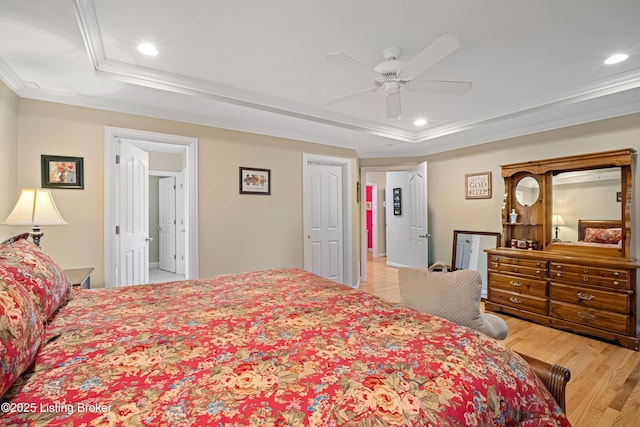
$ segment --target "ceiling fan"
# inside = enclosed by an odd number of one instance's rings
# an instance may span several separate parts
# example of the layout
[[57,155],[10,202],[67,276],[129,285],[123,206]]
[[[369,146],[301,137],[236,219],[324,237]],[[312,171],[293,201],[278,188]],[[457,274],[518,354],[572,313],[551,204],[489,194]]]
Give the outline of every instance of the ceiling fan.
[[401,89],[405,87],[406,91],[458,95],[465,95],[472,87],[472,82],[451,81],[415,80],[430,67],[445,58],[461,46],[456,36],[446,34],[437,38],[423,50],[406,63],[398,59],[401,53],[400,49],[396,47],[386,48],[383,52],[384,61],[372,68],[343,53],[337,52],[328,54],[326,58],[330,61],[371,79],[374,83],[371,87],[330,100],[326,103],[331,106],[368,92],[376,92],[382,89],[386,93],[385,106],[387,118],[401,118]]

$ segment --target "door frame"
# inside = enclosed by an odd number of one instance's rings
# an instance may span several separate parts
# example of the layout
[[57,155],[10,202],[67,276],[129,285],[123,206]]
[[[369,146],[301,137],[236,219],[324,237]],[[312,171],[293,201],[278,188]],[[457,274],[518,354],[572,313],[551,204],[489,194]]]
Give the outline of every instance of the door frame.
[[[366,281],[367,275],[367,258],[366,223],[366,203],[360,203],[360,220],[361,228],[360,232],[361,248],[365,249],[360,251],[361,260],[360,265],[360,281]],[[424,161],[421,161],[415,164],[387,166],[364,167],[360,167],[360,182],[367,182],[367,173],[378,172],[400,172],[404,171],[407,172],[413,169]]]
[[104,143],[104,258],[105,288],[115,287],[117,267],[117,239],[115,234],[118,204],[116,180],[117,173],[115,160],[117,152],[117,143],[119,139],[124,139],[136,141],[158,147],[158,151],[167,151],[160,148],[164,145],[183,147],[185,151],[186,166],[185,164],[187,190],[186,195],[186,207],[187,231],[189,243],[186,249],[186,278],[199,278],[198,224],[198,138],[138,130],[105,126]]
[[307,188],[308,165],[313,162],[324,163],[329,165],[342,167],[342,186],[343,202],[342,206],[343,232],[343,270],[344,284],[353,287],[357,285],[353,281],[353,211],[352,206],[353,202],[352,179],[352,159],[339,157],[303,153],[302,157],[303,177],[303,190],[302,194],[303,210],[303,231],[302,235],[303,249],[303,261],[308,256],[306,243],[307,237],[307,226],[306,222],[307,214]]

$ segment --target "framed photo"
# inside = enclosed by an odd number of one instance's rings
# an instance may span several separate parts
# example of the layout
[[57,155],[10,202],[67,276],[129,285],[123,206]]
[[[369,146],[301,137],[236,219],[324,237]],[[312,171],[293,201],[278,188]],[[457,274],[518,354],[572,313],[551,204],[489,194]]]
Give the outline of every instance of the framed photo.
[[393,188],[392,192],[393,196],[393,211],[395,216],[401,216],[402,214],[402,193],[401,188]]
[[256,168],[240,167],[240,194],[250,194],[269,195],[271,194],[270,169],[262,169]]
[[489,199],[492,197],[491,172],[481,172],[483,173],[469,174],[465,174],[465,199]]
[[83,163],[83,157],[56,156],[50,155],[41,155],[41,188],[48,188],[84,189],[84,181],[83,176],[84,172]]

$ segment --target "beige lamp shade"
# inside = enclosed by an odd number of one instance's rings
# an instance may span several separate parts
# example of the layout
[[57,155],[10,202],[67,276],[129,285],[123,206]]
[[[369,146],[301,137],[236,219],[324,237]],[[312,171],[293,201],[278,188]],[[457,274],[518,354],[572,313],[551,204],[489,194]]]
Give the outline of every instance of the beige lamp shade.
[[9,225],[28,225],[32,226],[55,225],[66,225],[67,223],[62,217],[56,206],[49,190],[41,189],[23,189],[19,199],[14,208],[2,224]]
[[552,221],[555,226],[561,225],[565,225],[561,215],[557,214],[553,215]]

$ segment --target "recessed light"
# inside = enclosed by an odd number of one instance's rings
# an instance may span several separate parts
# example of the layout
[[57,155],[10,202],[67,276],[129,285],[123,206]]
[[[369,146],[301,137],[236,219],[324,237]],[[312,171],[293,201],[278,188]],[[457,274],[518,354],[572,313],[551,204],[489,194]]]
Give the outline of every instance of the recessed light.
[[627,59],[629,55],[620,53],[621,54],[616,54],[611,56],[604,61],[605,64],[609,65],[618,63],[623,61]]
[[427,120],[423,118],[419,118],[414,121],[414,125],[417,126],[423,126],[427,124]]
[[150,56],[157,56],[159,52],[157,48],[153,45],[149,43],[142,43],[137,46],[138,51],[139,51],[145,55]]

